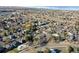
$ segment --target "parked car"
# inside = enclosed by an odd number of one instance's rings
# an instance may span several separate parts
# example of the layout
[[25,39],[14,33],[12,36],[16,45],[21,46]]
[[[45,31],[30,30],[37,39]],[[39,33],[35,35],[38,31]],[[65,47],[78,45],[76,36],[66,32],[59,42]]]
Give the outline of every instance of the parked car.
[[50,49],[51,53],[59,53],[60,51],[61,50],[54,48],[52,48]]
[[23,44],[17,47],[17,49],[18,51],[22,50],[26,48],[26,46],[27,45]]
[[16,41],[14,41],[12,42],[7,45],[6,46],[7,49],[10,50],[11,50],[19,46],[21,43]]

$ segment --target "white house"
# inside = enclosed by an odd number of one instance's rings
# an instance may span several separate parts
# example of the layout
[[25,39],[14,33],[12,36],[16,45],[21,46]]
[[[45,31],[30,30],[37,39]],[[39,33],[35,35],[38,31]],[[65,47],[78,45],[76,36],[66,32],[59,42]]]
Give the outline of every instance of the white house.
[[68,40],[72,40],[73,38],[73,34],[69,32],[67,32],[67,36],[68,34],[67,38]]
[[52,36],[57,37],[59,37],[59,35],[55,33],[53,34],[52,35]]

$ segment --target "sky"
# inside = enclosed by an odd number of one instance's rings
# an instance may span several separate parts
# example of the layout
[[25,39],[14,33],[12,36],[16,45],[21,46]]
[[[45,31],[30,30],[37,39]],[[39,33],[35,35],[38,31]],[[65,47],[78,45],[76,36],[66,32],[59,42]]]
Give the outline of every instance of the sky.
[[79,1],[77,0],[0,0],[0,6],[64,6],[62,5],[67,6],[73,6],[71,5],[78,6],[79,5]]
[[[0,0],[0,6],[18,6],[29,7],[40,8],[53,9],[57,9],[60,10],[58,9],[62,10],[60,9],[65,10],[79,10],[79,0]],[[42,6],[42,7],[41,8],[41,6]]]

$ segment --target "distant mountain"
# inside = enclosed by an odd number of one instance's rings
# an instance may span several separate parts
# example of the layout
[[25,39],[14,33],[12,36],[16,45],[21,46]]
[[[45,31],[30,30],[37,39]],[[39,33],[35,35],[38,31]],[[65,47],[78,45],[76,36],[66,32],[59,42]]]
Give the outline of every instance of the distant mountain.
[[44,10],[42,9],[46,9],[59,10],[79,10],[79,6],[31,6],[27,7],[17,6],[0,6],[0,10],[3,9],[36,9],[34,10],[38,9],[37,10],[39,9]]
[[61,10],[79,10],[79,6],[37,6],[33,8],[41,8],[48,9]]

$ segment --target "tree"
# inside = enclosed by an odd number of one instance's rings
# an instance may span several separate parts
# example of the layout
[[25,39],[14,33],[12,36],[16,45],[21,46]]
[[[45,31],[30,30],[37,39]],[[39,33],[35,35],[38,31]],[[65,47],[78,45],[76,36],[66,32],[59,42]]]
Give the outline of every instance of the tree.
[[69,45],[68,50],[69,53],[74,52],[74,48],[70,46]]
[[32,35],[28,34],[26,36],[26,41],[30,41],[33,42],[33,39]]
[[79,48],[78,46],[77,51],[79,54]]

